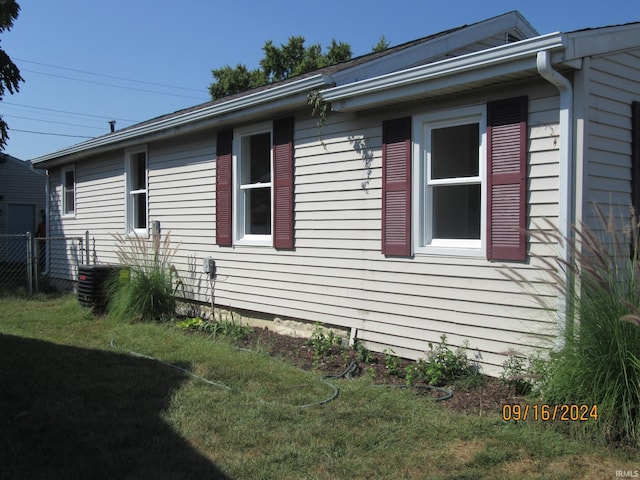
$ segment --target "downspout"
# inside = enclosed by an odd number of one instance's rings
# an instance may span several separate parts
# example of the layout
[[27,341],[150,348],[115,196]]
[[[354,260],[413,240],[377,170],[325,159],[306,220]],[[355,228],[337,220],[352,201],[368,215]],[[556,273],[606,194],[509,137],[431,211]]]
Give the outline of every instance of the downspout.
[[[46,174],[45,193],[45,236],[47,240],[50,236],[50,196],[49,198],[50,190],[50,180],[49,169],[46,169],[44,173]],[[49,275],[49,247],[50,241],[48,240],[45,242],[45,265],[44,272],[42,272],[42,275]]]
[[[543,78],[558,88],[560,96],[559,135],[559,153],[560,157],[559,184],[559,210],[558,227],[563,238],[558,246],[560,263],[570,265],[572,260],[571,253],[568,243],[572,241],[573,236],[571,225],[574,211],[573,192],[573,96],[573,88],[571,82],[551,66],[551,57],[549,51],[545,50],[537,52],[537,70]],[[558,346],[563,345],[563,334],[568,326],[567,321],[571,319],[569,300],[564,292],[560,292],[558,299],[558,325],[560,334],[558,338]],[[572,279],[567,268],[561,268],[561,274],[567,287],[566,291],[572,292]]]

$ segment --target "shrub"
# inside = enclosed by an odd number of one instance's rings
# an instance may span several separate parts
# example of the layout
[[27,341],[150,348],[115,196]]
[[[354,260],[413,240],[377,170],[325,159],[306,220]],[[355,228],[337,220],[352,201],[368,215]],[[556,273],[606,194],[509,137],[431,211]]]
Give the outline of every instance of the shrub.
[[466,348],[460,347],[455,350],[450,350],[446,342],[446,335],[441,335],[441,342],[437,344],[429,343],[429,350],[425,358],[417,360],[414,364],[406,367],[405,372],[405,377],[407,385],[413,385],[424,382],[430,385],[438,386],[442,386],[464,377],[473,376],[478,375],[478,370],[474,362],[467,357]]
[[612,214],[607,219],[597,207],[603,228],[598,232],[583,226],[573,229],[576,240],[575,244],[562,237],[558,231],[531,234],[545,241],[565,242],[573,259],[569,262],[558,261],[558,265],[547,262],[550,267],[555,267],[551,274],[557,285],[558,292],[567,297],[567,313],[566,328],[561,333],[562,347],[550,355],[548,378],[542,391],[546,403],[597,405],[599,417],[597,421],[570,423],[571,430],[605,441],[622,441],[640,445],[640,326],[640,266],[638,262],[638,227],[633,217],[625,232],[616,226]]
[[502,371],[500,377],[503,384],[512,388],[516,395],[529,395],[527,394],[539,395],[541,389],[548,380],[548,376],[547,371],[548,361],[539,355],[532,356],[525,358],[513,351],[502,365]]
[[159,235],[154,235],[151,241],[138,237],[128,238],[118,234],[114,236],[117,242],[116,254],[121,264],[129,270],[128,280],[124,280],[119,276],[111,281],[108,287],[108,312],[113,315],[130,318],[136,318],[144,321],[165,319],[174,315],[176,307],[175,291],[182,283],[175,268],[171,262],[178,248],[172,248],[169,232],[162,241]]

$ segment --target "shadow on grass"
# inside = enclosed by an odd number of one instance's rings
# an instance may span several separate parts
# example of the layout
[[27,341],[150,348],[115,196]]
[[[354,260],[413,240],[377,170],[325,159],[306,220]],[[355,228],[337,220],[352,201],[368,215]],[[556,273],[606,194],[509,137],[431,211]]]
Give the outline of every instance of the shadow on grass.
[[0,335],[0,479],[150,479],[157,480],[180,479],[229,479],[217,467],[191,447],[162,418],[162,413],[169,405],[171,394],[186,380],[179,372],[154,361],[103,351],[76,348],[12,336]]

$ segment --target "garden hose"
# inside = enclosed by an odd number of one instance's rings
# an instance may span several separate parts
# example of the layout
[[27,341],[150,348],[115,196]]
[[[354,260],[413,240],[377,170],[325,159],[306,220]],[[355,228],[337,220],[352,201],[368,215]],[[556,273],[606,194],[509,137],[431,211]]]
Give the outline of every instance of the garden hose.
[[[151,356],[145,355],[134,351],[124,350],[125,353],[134,357],[155,361],[161,364],[177,370],[188,376],[189,376],[212,386],[223,389],[228,391],[232,391],[232,388],[224,384],[212,381],[196,374],[186,369]],[[330,387],[333,391],[332,395],[320,401],[302,405],[296,405],[295,408],[310,408],[308,407],[323,405],[332,401],[338,396],[339,392],[338,388],[334,385],[326,380],[326,378],[338,378],[349,374],[348,369],[338,376],[329,376],[320,378],[320,382]],[[110,344],[113,349],[117,350],[119,348],[116,345],[114,337],[112,338]],[[260,403],[269,404],[274,402],[267,402],[263,400],[259,400]]]
[[423,384],[417,385],[377,385],[381,387],[404,388],[415,388],[427,390],[432,390],[440,393],[443,395],[433,399],[435,402],[446,400],[453,396],[453,391],[443,387],[439,387],[431,385]]
[[[332,389],[333,393],[328,397],[317,402],[294,406],[299,409],[323,405],[329,403],[337,398],[339,394],[339,390],[335,385],[328,381],[342,378],[349,379],[353,379],[352,374],[356,372],[358,368],[357,362],[352,362],[342,373],[321,376],[319,381]],[[232,392],[232,388],[221,383],[212,381],[183,368],[154,357],[142,354],[134,351],[124,350],[124,352],[133,357],[147,359],[177,370],[188,376],[190,376],[209,385]],[[452,391],[441,387],[437,387],[429,385],[415,385],[414,388],[420,388],[433,390],[442,393],[443,396],[435,398],[435,402],[450,399],[453,395]],[[409,388],[405,385],[378,385],[384,387]],[[109,343],[114,350],[118,349],[113,337]],[[261,400],[260,403],[273,403]],[[245,349],[240,350],[252,352],[251,350]]]

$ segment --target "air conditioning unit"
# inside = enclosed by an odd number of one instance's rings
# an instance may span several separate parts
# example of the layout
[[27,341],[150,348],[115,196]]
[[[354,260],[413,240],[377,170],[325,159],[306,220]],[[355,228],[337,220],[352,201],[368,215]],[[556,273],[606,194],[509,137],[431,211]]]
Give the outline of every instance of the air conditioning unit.
[[106,309],[107,297],[106,299],[108,282],[115,275],[121,275],[124,267],[117,265],[109,265],[105,264],[91,265],[83,265],[78,265],[78,298],[79,302],[82,307],[90,308],[97,313],[104,313]]

